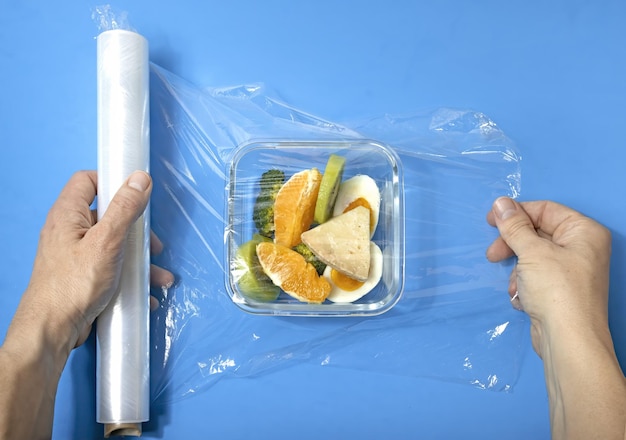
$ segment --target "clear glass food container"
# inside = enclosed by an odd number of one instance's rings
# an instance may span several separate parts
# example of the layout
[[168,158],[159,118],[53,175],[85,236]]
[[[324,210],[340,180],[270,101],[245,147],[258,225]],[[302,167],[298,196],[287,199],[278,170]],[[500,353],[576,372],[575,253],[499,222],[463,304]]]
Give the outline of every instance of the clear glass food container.
[[[226,289],[234,303],[243,310],[253,314],[283,316],[333,316],[337,317],[354,316],[374,316],[390,310],[401,298],[404,282],[404,210],[402,166],[399,158],[391,148],[381,143],[369,140],[347,141],[285,141],[253,142],[238,147],[234,154],[231,167],[227,201],[228,223],[225,240],[226,244]],[[253,218],[253,210],[260,189],[259,182],[262,174],[271,169],[283,170],[286,180],[295,173],[315,167],[323,174],[331,153],[346,158],[342,181],[363,173],[375,180],[380,192],[380,205],[378,225],[371,239],[382,250],[382,274],[379,282],[369,293],[354,302],[336,303],[327,300],[320,304],[302,302],[281,291],[275,300],[258,300],[242,292],[239,286],[238,248],[250,240],[257,231]]]

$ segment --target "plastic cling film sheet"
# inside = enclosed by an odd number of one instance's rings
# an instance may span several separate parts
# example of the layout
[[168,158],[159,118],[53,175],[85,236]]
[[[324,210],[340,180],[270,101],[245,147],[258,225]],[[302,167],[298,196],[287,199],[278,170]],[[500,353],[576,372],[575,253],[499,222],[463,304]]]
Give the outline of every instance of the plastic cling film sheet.
[[[494,199],[501,195],[518,196],[520,189],[520,156],[511,140],[486,116],[478,112],[444,108],[402,116],[385,115],[365,121],[343,125],[319,119],[279,101],[262,85],[245,85],[221,88],[198,88],[158,66],[151,65],[151,168],[155,186],[151,202],[152,228],[165,244],[165,250],[154,262],[175,272],[176,285],[155,294],[161,303],[151,320],[152,401],[161,404],[203,391],[222,378],[257,376],[305,362],[327,367],[349,368],[389,374],[435,378],[497,391],[508,390],[516,383],[522,356],[520,346],[527,341],[527,319],[511,307],[506,292],[510,267],[488,263],[484,250],[497,235],[484,219]],[[369,144],[373,143],[391,149],[402,172],[401,184],[404,211],[398,233],[403,239],[400,297],[384,313],[343,317],[298,317],[249,313],[233,301],[228,247],[231,239],[238,245],[248,238],[234,234],[231,200],[233,164],[250,145],[274,146],[319,143],[325,147]],[[282,167],[289,175],[310,164],[291,150],[277,155],[272,147],[241,168],[256,179],[271,167]],[[343,149],[351,164],[359,161],[352,148]],[[249,222],[251,204],[235,217]],[[380,243],[398,239],[395,234],[388,237],[373,236]]]

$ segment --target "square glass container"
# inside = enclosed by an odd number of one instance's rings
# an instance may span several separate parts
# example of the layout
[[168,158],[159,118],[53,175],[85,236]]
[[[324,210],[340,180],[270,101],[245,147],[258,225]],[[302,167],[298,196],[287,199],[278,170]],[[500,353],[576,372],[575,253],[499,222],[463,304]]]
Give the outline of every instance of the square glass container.
[[[228,222],[225,239],[226,244],[225,263],[226,289],[233,302],[243,310],[253,314],[287,316],[374,316],[390,310],[401,298],[404,282],[404,209],[402,169],[400,159],[391,148],[378,142],[369,140],[347,141],[282,141],[254,142],[239,146],[234,153],[230,171],[227,202]],[[275,301],[261,301],[248,297],[239,290],[236,266],[237,249],[257,232],[253,219],[253,210],[259,191],[259,181],[263,173],[271,169],[284,170],[286,180],[295,173],[315,167],[322,173],[332,153],[346,158],[342,181],[363,173],[374,179],[380,191],[381,198],[378,224],[372,240],[382,249],[383,261],[381,281],[368,293],[353,303],[334,303],[327,300],[321,304],[301,302],[282,291]]]

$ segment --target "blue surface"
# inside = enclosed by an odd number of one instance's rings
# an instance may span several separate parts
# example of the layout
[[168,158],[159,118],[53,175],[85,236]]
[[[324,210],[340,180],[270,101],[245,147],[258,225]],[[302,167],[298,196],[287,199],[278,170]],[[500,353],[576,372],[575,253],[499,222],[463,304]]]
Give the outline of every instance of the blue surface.
[[[518,145],[523,155],[522,199],[553,199],[574,207],[606,224],[614,233],[610,309],[611,324],[621,365],[626,367],[626,272],[626,219],[623,124],[626,119],[626,4],[622,1],[500,2],[496,1],[366,2],[357,7],[351,2],[209,2],[182,0],[174,6],[145,1],[112,4],[129,12],[131,24],[150,40],[152,61],[197,84],[220,86],[262,81],[279,92],[283,99],[298,108],[337,122],[368,116],[444,106],[471,108],[487,113]],[[344,438],[549,438],[548,410],[541,363],[528,344],[520,378],[512,393],[487,392],[451,383],[301,365],[255,379],[226,380],[192,398],[155,410],[153,421],[146,427],[145,438]],[[90,18],[92,4],[85,2],[22,2],[8,0],[0,17],[0,122],[3,160],[0,178],[0,241],[2,248],[0,271],[0,334],[4,333],[28,280],[41,226],[62,185],[75,170],[96,167],[95,43],[96,27]],[[55,438],[98,438],[102,428],[94,423],[93,352],[88,346],[75,351],[61,380],[55,418]]]

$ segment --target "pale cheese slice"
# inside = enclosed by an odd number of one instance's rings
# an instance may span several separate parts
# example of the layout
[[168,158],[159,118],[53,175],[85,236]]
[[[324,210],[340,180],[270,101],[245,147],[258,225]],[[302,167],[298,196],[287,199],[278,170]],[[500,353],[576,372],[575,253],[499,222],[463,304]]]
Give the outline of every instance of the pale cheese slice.
[[370,264],[370,210],[362,206],[358,207],[333,218],[322,224],[301,234],[301,239],[321,261],[338,271],[350,277],[363,282],[368,279]]

